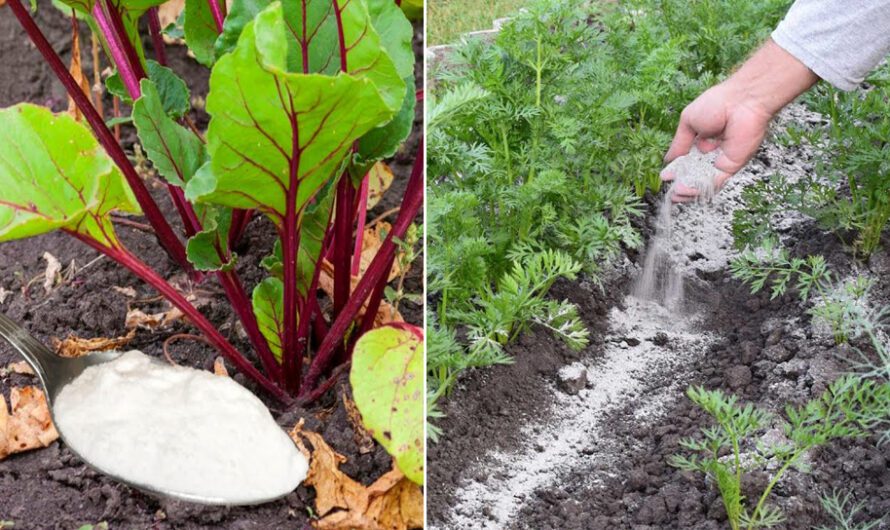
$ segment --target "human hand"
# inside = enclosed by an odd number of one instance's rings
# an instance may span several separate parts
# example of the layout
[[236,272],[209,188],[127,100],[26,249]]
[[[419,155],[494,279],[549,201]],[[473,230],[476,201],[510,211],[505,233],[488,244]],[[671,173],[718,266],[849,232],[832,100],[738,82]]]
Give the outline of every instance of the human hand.
[[[715,190],[720,190],[729,178],[744,167],[755,154],[765,136],[770,120],[782,108],[817,82],[819,78],[800,61],[768,38],[763,46],[732,75],[725,81],[705,91],[682,111],[677,131],[665,158],[666,163],[688,153],[694,142],[703,154],[719,147],[722,151],[715,161],[715,167],[719,172],[715,180]],[[678,183],[673,189],[673,202],[687,202],[698,196],[699,190]],[[674,180],[675,175],[663,172],[662,179],[666,181]]]
[[[666,163],[689,153],[694,143],[703,154],[718,148],[722,151],[715,161],[715,167],[719,172],[715,178],[715,191],[720,190],[729,178],[744,167],[755,154],[765,136],[772,114],[756,102],[748,100],[728,81],[711,88],[703,93],[683,110],[675,136],[665,158]],[[693,200],[700,194],[697,189],[678,183],[673,189],[672,202],[684,202]],[[676,176],[666,170],[661,176],[664,181],[672,181]]]

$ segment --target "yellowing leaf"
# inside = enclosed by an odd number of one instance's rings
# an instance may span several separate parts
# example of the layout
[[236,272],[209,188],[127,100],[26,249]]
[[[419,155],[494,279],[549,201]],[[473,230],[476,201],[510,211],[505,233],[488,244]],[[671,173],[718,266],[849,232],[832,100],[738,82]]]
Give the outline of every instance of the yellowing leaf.
[[52,422],[46,399],[42,391],[37,386],[28,386],[21,388],[13,388],[10,393],[11,414],[7,411],[5,399],[0,395],[0,460],[10,454],[47,446],[58,438],[58,433]]
[[403,323],[376,328],[361,336],[355,346],[350,373],[350,379],[356,405],[361,413],[364,425],[376,440],[385,447],[408,478],[418,483],[423,483],[424,447],[424,364],[423,337],[420,328]]
[[368,181],[368,197],[367,208],[369,210],[376,206],[382,198],[384,194],[390,187],[394,179],[394,174],[387,164],[383,162],[376,162],[368,172],[369,183]]

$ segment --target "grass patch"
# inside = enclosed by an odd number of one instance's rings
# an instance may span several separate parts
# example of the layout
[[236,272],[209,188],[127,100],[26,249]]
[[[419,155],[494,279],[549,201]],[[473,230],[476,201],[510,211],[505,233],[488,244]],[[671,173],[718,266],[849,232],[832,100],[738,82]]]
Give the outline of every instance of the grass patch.
[[459,39],[462,34],[472,31],[488,29],[492,27],[492,20],[506,16],[510,16],[529,3],[528,0],[493,0],[489,2],[480,2],[473,0],[439,0],[427,3],[427,40],[430,45],[450,44]]

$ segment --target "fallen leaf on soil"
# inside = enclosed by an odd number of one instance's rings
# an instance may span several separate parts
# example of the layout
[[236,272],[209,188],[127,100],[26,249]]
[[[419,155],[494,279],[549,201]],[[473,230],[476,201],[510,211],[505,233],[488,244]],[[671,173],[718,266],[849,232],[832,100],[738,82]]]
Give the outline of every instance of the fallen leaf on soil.
[[136,290],[132,287],[127,287],[113,286],[113,290],[127,297],[132,298],[136,298],[137,294]]
[[223,357],[219,356],[214,360],[213,370],[215,375],[220,376],[228,377],[229,373],[225,365]]
[[390,187],[394,179],[394,174],[388,165],[383,162],[377,162],[368,173],[369,179],[367,208],[369,211],[377,205],[385,193]]
[[407,479],[398,469],[394,469],[382,476],[370,486],[366,487],[342,473],[338,467],[346,461],[345,457],[335,452],[319,434],[302,429],[302,421],[289,433],[304,454],[308,453],[303,438],[313,447],[309,472],[304,484],[316,488],[316,512],[321,518],[313,523],[316,530],[340,530],[344,529],[367,530],[405,530],[423,527],[423,494],[420,487]]
[[59,437],[58,433],[53,424],[44,394],[37,386],[28,386],[21,388],[13,387],[10,393],[11,413],[7,410],[5,399],[0,395],[0,460],[10,454],[47,446]]
[[35,375],[34,371],[28,363],[24,361],[19,361],[17,362],[13,362],[8,364],[6,368],[7,373],[15,373],[23,375]]
[[[376,316],[375,314],[375,328],[391,322],[399,322],[403,321],[401,314],[397,311],[385,300],[382,299]],[[334,286],[333,273],[334,275],[334,266],[326,258],[322,262],[322,270],[319,276],[319,286],[329,297],[333,298]],[[359,277],[353,276],[351,279],[351,291],[354,290],[359,281]],[[363,305],[359,312],[359,317],[363,316],[367,307],[367,301]]]
[[167,326],[185,316],[178,308],[172,308],[163,312],[148,314],[139,309],[134,308],[128,311],[125,320],[125,327],[132,330],[138,328],[153,330]]
[[59,276],[62,269],[62,266],[58,259],[49,252],[45,252],[42,257],[48,263],[44,272],[44,279],[43,288],[48,295],[52,290]]
[[[90,84],[82,69],[81,58],[80,39],[76,19],[73,19],[72,34],[72,55],[69,67],[69,71],[77,84],[92,103],[92,94]],[[68,102],[68,108],[67,112],[77,121],[81,121],[83,116],[73,99],[69,95]]]
[[374,441],[372,436],[364,426],[361,415],[354,401],[343,391],[341,397],[347,414],[347,418],[353,430],[354,435],[353,437],[360,454],[367,454],[374,450]]
[[66,357],[78,357],[93,352],[115,350],[120,348],[132,341],[135,336],[135,329],[132,329],[127,335],[114,338],[96,337],[98,338],[81,338],[75,335],[71,334],[64,340],[53,339],[54,348],[59,356]]
[[1,287],[0,288],[0,304],[6,303],[5,302],[9,295],[13,294],[13,291],[6,290],[5,288]]

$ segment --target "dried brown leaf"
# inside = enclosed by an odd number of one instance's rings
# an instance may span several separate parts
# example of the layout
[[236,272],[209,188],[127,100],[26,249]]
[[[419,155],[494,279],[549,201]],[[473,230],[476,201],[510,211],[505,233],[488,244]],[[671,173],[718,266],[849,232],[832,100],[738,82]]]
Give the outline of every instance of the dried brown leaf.
[[[362,248],[360,262],[360,275],[364,274],[379,250],[387,234],[392,228],[390,224],[384,221],[376,223],[373,227],[365,228],[362,244]],[[397,256],[389,273],[387,281],[391,281],[403,273],[400,261]],[[409,269],[407,268],[403,271],[407,273]],[[400,249],[396,251],[401,253]]]
[[[377,315],[375,315],[375,328],[391,322],[402,322],[403,319],[400,313],[394,309],[392,305],[385,300],[381,300]],[[322,262],[322,270],[319,276],[319,286],[329,297],[333,298],[334,284],[333,276],[334,270],[334,266],[326,258]],[[359,277],[353,276],[351,279],[351,290],[354,290],[359,281]],[[359,317],[363,316],[367,307],[367,301],[363,305],[359,312]]]
[[219,356],[214,360],[213,370],[214,374],[218,376],[229,377],[229,373],[225,365],[223,357]]
[[115,350],[119,349],[131,342],[135,336],[135,329],[132,329],[127,335],[113,338],[98,337],[94,338],[81,338],[75,335],[71,334],[63,340],[54,339],[54,347],[58,355],[65,357],[79,357],[93,352]]
[[44,273],[44,280],[43,287],[46,293],[49,294],[60,277],[62,266],[59,260],[49,252],[44,252],[42,257],[47,263]]
[[0,444],[0,459],[10,454],[47,446],[59,437],[58,432],[52,422],[46,399],[42,391],[37,386],[28,386],[21,388],[14,387],[10,393],[11,413],[7,413],[5,400],[0,399],[3,411],[0,412],[0,436],[6,441]]
[[10,453],[7,438],[7,434],[9,427],[9,414],[6,401],[3,395],[0,393],[0,461]]
[[[158,15],[160,23],[160,27],[163,29],[176,21],[184,9],[185,4],[185,0],[170,0],[158,6]],[[186,43],[183,39],[174,39],[163,33],[163,40],[168,44],[174,44],[181,45]]]
[[6,371],[9,373],[16,373],[22,375],[35,375],[34,371],[28,363],[24,361],[19,361],[7,364]]
[[423,495],[420,487],[407,479],[395,468],[381,477],[370,486],[366,487],[341,472],[338,466],[347,461],[345,457],[335,452],[318,433],[303,430],[301,423],[290,433],[298,447],[307,452],[302,439],[306,440],[313,449],[311,456],[309,473],[304,483],[316,489],[316,512],[321,518],[313,524],[317,530],[406,530],[423,527]]
[[126,314],[125,327],[132,330],[138,328],[153,330],[165,327],[182,318],[184,315],[179,309],[174,307],[166,311],[148,314],[137,308],[130,309]]
[[132,287],[113,286],[112,289],[116,292],[130,298],[136,298],[137,294],[136,290]]
[[[69,67],[69,71],[76,82],[88,99],[92,99],[92,95],[90,83],[82,70],[80,38],[76,19],[72,19],[72,55]],[[83,117],[81,112],[73,100],[69,95],[68,102],[68,113],[74,117],[76,121],[81,121]]]

